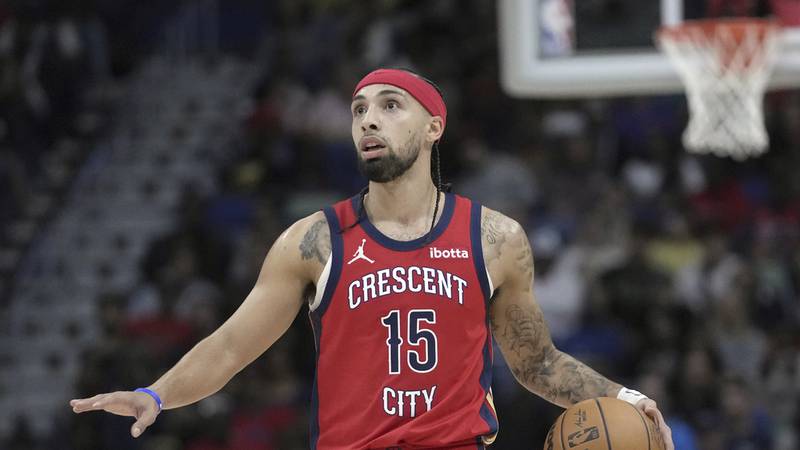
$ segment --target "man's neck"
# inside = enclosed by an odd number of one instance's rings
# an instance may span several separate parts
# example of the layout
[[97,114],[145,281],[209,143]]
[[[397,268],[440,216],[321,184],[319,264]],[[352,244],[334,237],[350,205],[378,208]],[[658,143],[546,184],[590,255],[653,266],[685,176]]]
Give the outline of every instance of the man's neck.
[[[378,183],[370,182],[368,195],[365,200],[365,206],[371,222],[389,222],[402,225],[408,225],[412,226],[419,223],[429,222],[435,205],[437,189],[432,182],[414,184],[397,180],[400,182]],[[440,200],[439,214],[441,212],[442,198]]]

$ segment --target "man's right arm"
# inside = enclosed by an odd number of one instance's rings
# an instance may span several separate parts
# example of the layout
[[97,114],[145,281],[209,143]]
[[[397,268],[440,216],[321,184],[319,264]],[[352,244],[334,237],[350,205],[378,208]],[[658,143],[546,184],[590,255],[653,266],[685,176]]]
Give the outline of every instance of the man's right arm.
[[[265,351],[288,329],[302,306],[306,289],[319,276],[330,250],[330,238],[327,224],[322,213],[316,213],[290,226],[276,241],[265,259],[255,286],[234,314],[213,333],[201,341],[172,368],[148,388],[161,398],[164,409],[175,408],[196,402],[218,391],[236,374]],[[69,402],[76,413],[101,409],[116,414],[136,417],[137,421],[130,430],[135,438],[153,422],[159,411],[153,399],[141,392],[115,392]]]

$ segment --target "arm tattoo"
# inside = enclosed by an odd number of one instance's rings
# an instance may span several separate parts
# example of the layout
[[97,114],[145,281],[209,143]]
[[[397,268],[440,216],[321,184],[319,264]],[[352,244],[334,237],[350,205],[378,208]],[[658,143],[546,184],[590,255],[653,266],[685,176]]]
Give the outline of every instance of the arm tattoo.
[[[532,288],[534,263],[531,248],[524,230],[514,221],[498,213],[489,210],[481,222],[486,263],[502,259],[507,271],[512,273],[516,283],[508,288],[500,286],[491,307],[490,314],[493,335],[502,348],[504,356],[516,379],[528,389],[551,402],[565,407],[586,399],[601,396],[614,396],[621,386],[607,379],[576,359],[556,349],[553,345],[541,311],[532,298]],[[513,297],[525,297],[522,301]]]
[[299,247],[303,260],[307,260],[315,258],[322,264],[326,264],[328,255],[331,251],[330,238],[330,232],[328,228],[326,220],[320,219],[312,225],[305,234]]
[[576,359],[558,350],[552,345],[541,314],[531,314],[517,305],[512,305],[504,311],[505,317],[501,326],[493,326],[493,332],[500,342],[507,342],[504,354],[515,378],[528,389],[553,403],[566,407],[586,399],[603,396],[614,396],[621,386],[607,379]]
[[485,263],[489,267],[493,262],[498,261],[506,254],[514,256],[513,270],[517,272],[528,281],[525,292],[530,292],[533,279],[533,261],[532,252],[526,234],[520,225],[515,221],[497,212],[487,209],[481,224],[481,230]]
[[514,234],[510,243],[512,248],[514,251],[515,270],[519,271],[523,278],[528,281],[525,285],[524,293],[530,293],[532,289],[534,269],[533,257],[531,247],[526,235],[520,229],[520,232]]
[[503,216],[495,211],[487,210],[481,222],[481,226],[482,234],[489,244],[494,245],[498,242],[498,240],[503,238],[504,232],[500,227]]
[[511,221],[500,213],[487,209],[481,221],[481,227],[482,243],[485,262],[488,268],[491,263],[500,259],[502,249],[507,241],[507,237],[511,230],[509,224]]

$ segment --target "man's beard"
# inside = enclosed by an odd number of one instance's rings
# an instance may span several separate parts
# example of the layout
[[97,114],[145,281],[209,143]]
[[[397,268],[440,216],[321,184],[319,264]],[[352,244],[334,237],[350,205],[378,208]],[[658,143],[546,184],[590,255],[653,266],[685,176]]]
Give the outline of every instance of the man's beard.
[[415,162],[419,155],[421,143],[417,135],[408,141],[405,148],[398,153],[407,155],[404,159],[393,152],[387,151],[385,156],[369,159],[364,159],[357,156],[358,171],[370,181],[381,183],[393,181],[405,173]]

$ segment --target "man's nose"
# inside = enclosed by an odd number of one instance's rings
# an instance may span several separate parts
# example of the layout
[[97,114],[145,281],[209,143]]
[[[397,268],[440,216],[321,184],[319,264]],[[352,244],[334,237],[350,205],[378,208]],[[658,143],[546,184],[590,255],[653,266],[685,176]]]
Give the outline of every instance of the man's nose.
[[363,117],[361,124],[362,130],[366,131],[368,128],[372,130],[379,130],[379,122],[377,117],[377,113],[375,112],[373,108],[368,108]]

